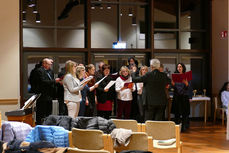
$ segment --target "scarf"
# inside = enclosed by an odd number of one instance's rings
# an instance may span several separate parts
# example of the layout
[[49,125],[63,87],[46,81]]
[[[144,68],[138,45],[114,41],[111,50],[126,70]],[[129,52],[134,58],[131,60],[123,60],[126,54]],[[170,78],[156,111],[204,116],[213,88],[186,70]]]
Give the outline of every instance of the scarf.
[[125,76],[121,75],[120,78],[125,81],[129,78],[129,75]]

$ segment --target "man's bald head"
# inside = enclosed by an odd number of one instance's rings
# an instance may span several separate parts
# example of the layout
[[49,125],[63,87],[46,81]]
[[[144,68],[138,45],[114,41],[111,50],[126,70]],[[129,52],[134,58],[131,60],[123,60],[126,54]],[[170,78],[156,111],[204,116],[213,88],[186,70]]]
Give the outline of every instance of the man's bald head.
[[44,58],[42,62],[42,66],[47,70],[49,70],[51,67],[53,63],[53,60],[48,58]]

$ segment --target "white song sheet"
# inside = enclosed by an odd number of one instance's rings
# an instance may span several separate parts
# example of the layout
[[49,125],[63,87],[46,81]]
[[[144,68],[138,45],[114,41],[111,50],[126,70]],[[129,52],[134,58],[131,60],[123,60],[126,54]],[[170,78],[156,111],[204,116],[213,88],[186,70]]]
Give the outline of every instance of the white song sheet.
[[113,85],[114,85],[116,81],[110,81],[104,89],[108,89]]
[[81,85],[85,83],[86,82],[91,81],[89,80],[93,79],[93,76],[90,76],[86,78],[80,82]]
[[104,76],[104,77],[95,83],[95,85],[96,85],[102,82],[107,76]]

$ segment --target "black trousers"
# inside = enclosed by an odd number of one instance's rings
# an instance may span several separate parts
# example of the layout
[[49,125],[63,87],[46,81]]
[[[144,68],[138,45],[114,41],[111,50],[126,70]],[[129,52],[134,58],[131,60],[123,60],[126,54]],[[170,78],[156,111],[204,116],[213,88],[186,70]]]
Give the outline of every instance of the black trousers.
[[166,105],[157,105],[153,106],[155,105],[151,105],[146,107],[145,108],[145,121],[147,120],[151,120],[160,121],[164,120],[163,118],[164,116]]
[[42,124],[42,120],[46,117],[52,114],[52,100],[49,101],[48,99],[48,101],[44,100],[40,100],[38,99],[36,103],[36,123],[37,125],[41,125]]
[[99,111],[98,110],[97,115],[104,118],[108,120],[108,118],[109,120],[112,112],[113,111]]

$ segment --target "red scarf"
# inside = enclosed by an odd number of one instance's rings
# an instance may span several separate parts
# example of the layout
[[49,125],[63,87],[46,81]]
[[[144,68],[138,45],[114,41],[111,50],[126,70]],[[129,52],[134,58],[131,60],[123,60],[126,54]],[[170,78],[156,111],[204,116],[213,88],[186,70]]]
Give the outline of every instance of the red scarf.
[[120,78],[125,81],[130,77],[128,76],[122,76],[121,74]]

